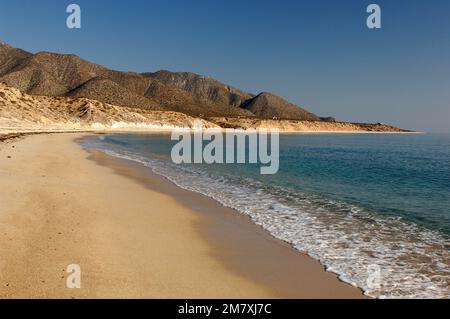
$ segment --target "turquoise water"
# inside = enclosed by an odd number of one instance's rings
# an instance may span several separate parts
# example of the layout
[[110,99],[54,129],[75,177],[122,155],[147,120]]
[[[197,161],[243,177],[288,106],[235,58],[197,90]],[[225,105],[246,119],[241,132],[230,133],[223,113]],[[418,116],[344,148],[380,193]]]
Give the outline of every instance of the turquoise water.
[[[251,218],[257,224],[269,231],[273,236],[291,243],[296,248],[321,261],[329,271],[337,273],[341,279],[363,289],[367,295],[378,297],[450,297],[450,135],[368,135],[281,135],[280,140],[280,171],[274,175],[260,175],[259,164],[190,164],[176,165],[170,161],[170,151],[175,142],[165,135],[109,135],[87,141],[87,146],[101,149],[113,155],[137,161],[168,178],[181,187],[207,195]],[[380,268],[378,285],[368,282],[369,268],[374,265]]]

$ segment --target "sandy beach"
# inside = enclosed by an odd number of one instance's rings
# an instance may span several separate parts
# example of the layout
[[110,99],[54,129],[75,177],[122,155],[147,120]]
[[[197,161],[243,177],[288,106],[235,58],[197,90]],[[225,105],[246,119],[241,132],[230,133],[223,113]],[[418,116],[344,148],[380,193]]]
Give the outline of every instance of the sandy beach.
[[[254,298],[362,298],[360,290],[339,281],[335,275],[326,272],[318,262],[283,243],[274,239],[248,219],[208,198],[176,187],[167,180],[134,163],[113,158],[98,152],[85,150],[76,142],[86,134],[62,134],[33,135],[0,142],[0,297],[9,298]],[[80,264],[82,289],[67,289],[66,284],[67,274],[66,267],[70,264]]]

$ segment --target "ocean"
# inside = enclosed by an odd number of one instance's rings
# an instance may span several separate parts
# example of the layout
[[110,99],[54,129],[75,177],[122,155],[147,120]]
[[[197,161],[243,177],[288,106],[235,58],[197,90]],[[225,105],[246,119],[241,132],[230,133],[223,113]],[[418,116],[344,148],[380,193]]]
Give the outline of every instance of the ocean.
[[279,172],[274,175],[261,175],[258,164],[174,164],[169,156],[175,141],[170,141],[170,136],[162,134],[111,134],[85,140],[84,146],[101,150],[110,155],[136,161],[164,176],[180,187],[209,196],[222,204],[250,217],[254,223],[264,228],[273,236],[289,243],[295,248],[320,261],[329,271],[337,274],[341,280],[361,288],[368,296],[380,298],[450,298],[450,134],[304,134],[280,136],[280,151]]

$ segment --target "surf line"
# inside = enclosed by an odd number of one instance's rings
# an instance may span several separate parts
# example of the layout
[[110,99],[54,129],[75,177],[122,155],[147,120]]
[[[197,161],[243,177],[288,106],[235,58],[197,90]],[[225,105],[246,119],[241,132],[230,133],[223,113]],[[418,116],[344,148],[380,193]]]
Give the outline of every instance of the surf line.
[[203,128],[201,120],[195,120],[193,129],[176,129],[172,131],[171,138],[172,141],[179,141],[173,147],[171,153],[172,161],[176,164],[239,164],[260,164],[260,173],[264,175],[269,175],[276,174],[279,169],[279,129],[249,129],[245,130],[213,128]]

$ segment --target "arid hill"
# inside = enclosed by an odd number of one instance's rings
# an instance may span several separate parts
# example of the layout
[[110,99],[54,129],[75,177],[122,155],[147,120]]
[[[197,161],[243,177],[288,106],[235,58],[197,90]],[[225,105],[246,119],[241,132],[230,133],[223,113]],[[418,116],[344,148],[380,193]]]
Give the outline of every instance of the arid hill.
[[[192,128],[198,124],[198,119],[180,112],[152,110],[142,108],[118,106],[92,99],[82,98],[37,96],[24,93],[19,90],[0,83],[0,135],[7,133],[46,131],[71,131],[75,130],[104,131],[115,131],[119,130],[134,131],[171,130],[175,128]],[[246,129],[263,128],[270,129],[275,128],[283,132],[406,132],[397,128],[381,124],[365,124],[338,122],[290,120],[259,119],[255,117],[210,117],[199,121],[203,128],[225,128]]]
[[290,103],[279,97],[266,92],[264,92],[245,103],[243,107],[248,110],[254,114],[259,118],[270,119],[298,119],[314,121],[320,121],[321,119],[316,115],[302,109],[293,104]]
[[161,71],[153,73],[138,73],[114,71],[82,59],[77,56],[44,52],[34,54],[18,49],[13,48],[6,44],[0,44],[0,81],[10,86],[32,95],[78,97],[93,99],[109,104],[153,110],[165,110],[182,112],[187,114],[201,117],[214,116],[246,117],[295,119],[300,120],[320,120],[317,116],[269,93],[263,93],[256,96],[239,90],[211,78],[191,73],[178,73],[166,71]]
[[200,101],[207,104],[210,103],[214,103],[234,107],[239,107],[254,97],[253,95],[241,91],[219,82],[217,80],[207,77],[187,72],[181,72],[177,73],[168,71],[160,71],[153,73],[143,73],[146,77],[157,80],[171,87],[176,87],[189,93],[196,97]]

